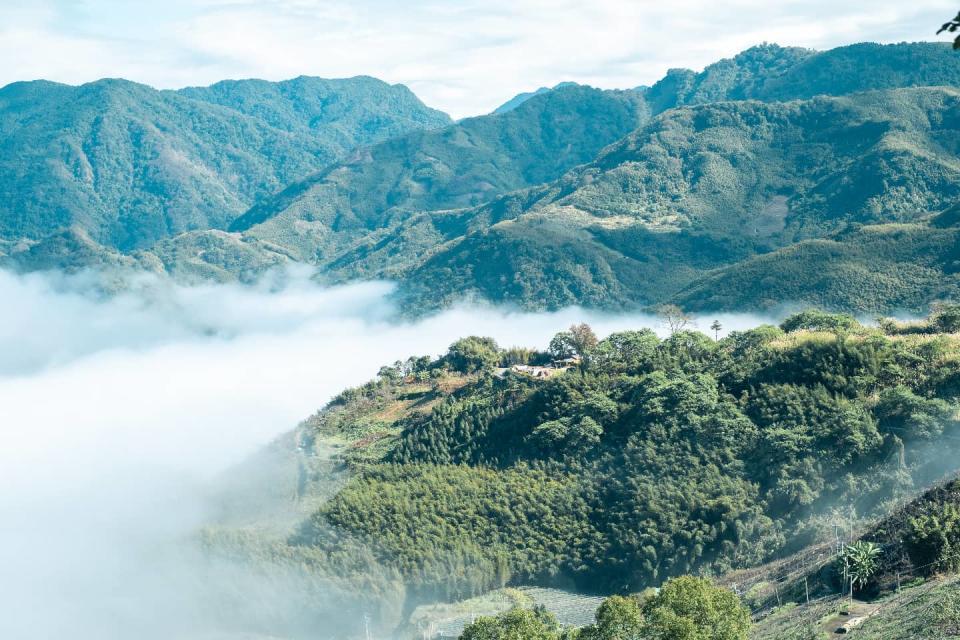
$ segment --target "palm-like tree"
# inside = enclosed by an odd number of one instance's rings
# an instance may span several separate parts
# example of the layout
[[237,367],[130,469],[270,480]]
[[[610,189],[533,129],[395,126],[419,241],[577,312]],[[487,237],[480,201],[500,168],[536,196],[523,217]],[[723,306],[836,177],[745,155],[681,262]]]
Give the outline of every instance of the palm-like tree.
[[863,588],[875,574],[879,568],[879,561],[882,549],[875,542],[859,541],[844,548],[840,559],[846,575],[851,582],[851,587]]
[[[944,32],[955,33],[960,29],[960,13],[958,13],[956,17],[949,21],[943,24],[941,28],[937,31],[937,35]],[[960,49],[960,35],[957,35],[953,43],[953,47],[955,50]]]

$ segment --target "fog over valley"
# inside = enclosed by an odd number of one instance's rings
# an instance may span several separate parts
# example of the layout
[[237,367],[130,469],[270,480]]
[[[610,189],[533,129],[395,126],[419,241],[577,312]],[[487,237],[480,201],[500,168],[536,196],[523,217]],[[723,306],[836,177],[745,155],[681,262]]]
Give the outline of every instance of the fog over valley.
[[960,631],[960,16],[941,0],[828,3],[685,3],[496,1],[176,0],[164,2],[4,0],[0,5],[0,162],[0,640],[820,640],[851,632],[856,640],[947,640]]
[[[0,454],[0,551],[0,597],[15,604],[0,620],[2,637],[58,637],[67,632],[74,638],[169,637],[169,633],[209,629],[210,607],[201,610],[198,592],[219,588],[193,574],[188,542],[210,515],[204,497],[208,482],[317,410],[335,393],[373,378],[380,366],[415,354],[441,354],[452,341],[469,334],[490,335],[502,344],[544,348],[551,335],[575,322],[588,321],[600,335],[626,328],[652,327],[664,333],[659,319],[646,315],[609,315],[573,309],[552,313],[520,313],[489,307],[457,308],[415,321],[397,320],[389,301],[390,283],[367,283],[334,288],[317,287],[302,271],[274,275],[257,286],[209,285],[186,287],[146,277],[124,285],[125,292],[112,297],[96,293],[95,274],[22,276],[0,271],[0,294],[12,310],[0,319],[0,406],[4,407]],[[727,329],[751,327],[764,319],[745,315],[719,317]]]

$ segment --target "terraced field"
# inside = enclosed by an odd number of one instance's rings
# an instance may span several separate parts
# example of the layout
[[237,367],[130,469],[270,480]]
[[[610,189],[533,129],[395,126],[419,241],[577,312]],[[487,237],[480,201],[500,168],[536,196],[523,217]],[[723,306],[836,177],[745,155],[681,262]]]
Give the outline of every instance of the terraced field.
[[864,622],[844,635],[859,640],[943,640],[949,638],[960,638],[960,576],[951,576],[904,588],[899,594],[895,593],[872,603],[855,603],[852,607],[847,599],[832,598],[809,605],[786,605],[758,623],[751,636],[752,640],[818,640],[836,637],[839,628],[853,617],[866,617]]
[[535,587],[517,587],[497,590],[479,597],[450,604],[439,604],[419,607],[411,616],[411,630],[431,638],[457,638],[466,625],[481,616],[493,616],[506,611],[513,607],[531,608],[537,605],[542,605],[555,616],[561,625],[578,627],[593,623],[595,612],[604,598],[577,594],[561,590]]

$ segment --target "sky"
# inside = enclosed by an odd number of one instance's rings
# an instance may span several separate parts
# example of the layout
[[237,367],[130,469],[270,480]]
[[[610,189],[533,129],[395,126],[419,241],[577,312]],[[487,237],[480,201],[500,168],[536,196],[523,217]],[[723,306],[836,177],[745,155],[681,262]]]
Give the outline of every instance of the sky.
[[259,78],[278,80],[304,75],[334,77],[369,75],[408,86],[427,104],[458,117],[487,113],[516,94],[568,80],[605,88],[626,88],[655,82],[670,67],[698,68],[764,41],[821,49],[862,41],[894,42],[938,39],[934,31],[960,8],[951,0],[669,0],[404,0],[139,0],[0,0],[0,84],[41,78],[75,84],[106,77],[122,77],[165,89],[209,84],[222,79]]

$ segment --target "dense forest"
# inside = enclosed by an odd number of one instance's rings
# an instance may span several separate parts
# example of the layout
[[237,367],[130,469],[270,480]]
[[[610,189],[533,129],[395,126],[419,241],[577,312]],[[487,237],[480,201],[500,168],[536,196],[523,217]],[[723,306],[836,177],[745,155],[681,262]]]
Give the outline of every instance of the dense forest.
[[[788,318],[781,327],[761,327],[716,341],[700,333],[680,330],[662,341],[651,330],[615,334],[583,351],[580,365],[544,381],[509,370],[496,376],[498,352],[490,340],[464,339],[427,369],[473,376],[465,386],[446,396],[427,413],[415,413],[400,420],[401,433],[379,463],[368,465],[304,527],[297,539],[299,544],[334,545],[329,528],[367,542],[415,585],[457,598],[516,580],[569,585],[601,591],[638,590],[679,574],[754,564],[807,543],[818,535],[818,516],[839,505],[868,516],[890,499],[931,481],[956,462],[952,448],[928,447],[957,432],[953,399],[960,391],[960,370],[956,337],[907,328],[865,329],[849,317],[808,313]],[[383,375],[378,383],[337,402],[367,401],[419,376],[417,368]],[[929,331],[956,328],[952,307],[935,316]]]
[[[287,449],[299,459],[298,513],[287,538],[269,540],[252,528],[213,527],[204,535],[209,548],[225,555],[284,565],[335,584],[344,608],[364,606],[386,624],[396,624],[420,603],[467,598],[507,585],[535,584],[604,595],[637,593],[685,574],[719,576],[731,570],[758,566],[834,537],[837,521],[853,532],[958,468],[960,373],[960,307],[942,304],[928,320],[905,323],[886,319],[867,327],[848,315],[809,311],[788,317],[780,326],[765,325],[719,337],[722,327],[714,325],[709,336],[690,329],[688,318],[676,309],[663,309],[672,333],[663,339],[650,330],[617,332],[599,341],[586,324],[555,335],[547,351],[500,347],[488,337],[459,339],[441,358],[415,357],[387,366],[368,384],[344,391],[298,429]],[[916,563],[958,549],[956,505],[947,504],[910,515],[910,533],[896,562]],[[329,465],[340,468],[332,484]],[[359,584],[365,604],[356,604]],[[311,501],[321,486],[323,499]]]
[[[48,81],[18,82],[0,88],[0,200],[0,243],[39,240],[73,227],[105,248],[125,251],[149,247],[165,237],[196,229],[222,229],[254,203],[301,176],[346,156],[357,146],[375,143],[413,130],[443,127],[450,123],[449,117],[422,104],[406,87],[390,85],[367,76],[337,81],[303,77],[283,82],[231,81],[177,91],[163,91],[121,79],[104,79],[75,87]],[[61,260],[83,257],[64,253]]]

